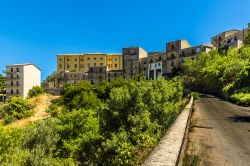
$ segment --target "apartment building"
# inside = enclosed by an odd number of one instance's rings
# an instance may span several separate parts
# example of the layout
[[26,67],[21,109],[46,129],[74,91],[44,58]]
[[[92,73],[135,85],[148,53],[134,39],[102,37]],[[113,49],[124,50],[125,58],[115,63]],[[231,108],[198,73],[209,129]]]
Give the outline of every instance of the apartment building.
[[211,42],[215,47],[219,48],[223,48],[229,46],[227,47],[234,48],[241,48],[244,44],[244,39],[246,38],[248,29],[249,27],[250,29],[250,22],[248,25],[248,28],[241,30],[238,30],[234,29],[223,32],[211,38]]
[[123,61],[123,76],[127,78],[130,78],[135,75],[140,73],[141,72],[140,61],[141,58],[144,58],[148,56],[148,54],[143,48],[139,47],[131,47],[129,48],[124,48],[122,49]]
[[[50,81],[54,83],[45,83],[45,89],[62,88],[66,83],[70,84],[75,85],[79,84],[82,80],[87,80],[91,81],[91,83],[95,84],[99,84],[103,80],[111,80],[121,75],[117,73],[122,73],[122,54],[116,53],[111,54],[99,53],[89,53],[85,54],[57,54],[57,70],[53,77],[54,78]],[[109,74],[109,78],[105,77]]]
[[[163,64],[166,63],[166,52],[151,52],[153,53],[148,53],[148,57],[145,57],[140,59],[140,64],[141,72],[145,74],[148,79],[154,79],[158,77],[158,76],[162,76],[164,75],[164,71]],[[160,73],[159,71],[160,69]]]
[[7,98],[13,96],[19,96],[25,98],[26,98],[30,89],[35,86],[40,86],[41,84],[41,71],[38,67],[33,64],[13,64],[15,65],[10,65],[6,66],[6,72],[5,70],[6,76],[6,83],[5,81],[6,94]]

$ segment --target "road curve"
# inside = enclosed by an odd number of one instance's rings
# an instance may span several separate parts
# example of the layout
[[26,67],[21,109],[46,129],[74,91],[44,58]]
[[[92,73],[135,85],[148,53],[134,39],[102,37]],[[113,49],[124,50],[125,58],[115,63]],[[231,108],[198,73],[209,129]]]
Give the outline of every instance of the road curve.
[[242,110],[242,107],[237,106],[230,103],[209,95],[201,95],[200,100],[196,101],[194,112],[191,123],[191,131],[189,135],[189,151],[192,144],[196,146],[196,150],[203,154],[203,160],[202,165],[223,166],[250,166],[250,112]]

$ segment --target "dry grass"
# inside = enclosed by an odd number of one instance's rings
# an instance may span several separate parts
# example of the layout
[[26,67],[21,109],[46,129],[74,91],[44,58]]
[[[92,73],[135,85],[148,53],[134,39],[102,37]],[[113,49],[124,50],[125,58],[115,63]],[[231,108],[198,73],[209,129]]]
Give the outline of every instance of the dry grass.
[[35,107],[31,110],[33,115],[27,118],[18,120],[11,123],[3,127],[10,128],[20,128],[25,126],[29,124],[31,124],[39,120],[41,120],[49,116],[49,115],[50,114],[46,113],[46,109],[48,108],[51,103],[51,99],[52,100],[58,97],[55,96],[52,96],[47,94],[43,94],[33,98],[29,99],[28,100],[29,103]]

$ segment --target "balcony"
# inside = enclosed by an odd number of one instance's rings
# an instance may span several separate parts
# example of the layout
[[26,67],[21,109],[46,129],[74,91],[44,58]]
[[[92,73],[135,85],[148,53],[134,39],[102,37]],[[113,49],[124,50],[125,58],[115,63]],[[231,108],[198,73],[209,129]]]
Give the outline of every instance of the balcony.
[[6,95],[11,96],[19,96],[20,94],[21,93],[16,93],[6,92]]
[[13,77],[9,76],[6,76],[5,79],[8,80],[15,80],[21,78],[18,76],[11,76]]
[[13,85],[9,84],[6,84],[5,87],[7,88],[18,87],[22,86],[19,84],[11,84]]

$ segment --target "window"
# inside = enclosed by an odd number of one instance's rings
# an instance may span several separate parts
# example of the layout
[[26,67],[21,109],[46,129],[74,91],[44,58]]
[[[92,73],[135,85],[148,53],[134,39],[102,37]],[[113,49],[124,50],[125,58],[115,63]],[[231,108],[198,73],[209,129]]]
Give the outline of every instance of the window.
[[96,57],[94,57],[94,60],[96,60]]
[[62,61],[61,57],[60,59],[59,57],[59,61]]
[[19,71],[20,73],[19,68],[16,69],[18,73]]
[[87,59],[88,60],[90,60],[89,56]]
[[115,64],[115,68],[117,68],[117,64]]
[[99,69],[100,73],[102,73],[102,68]]
[[19,89],[16,89],[16,94],[19,94]]
[[100,59],[101,60],[103,60],[102,56]]
[[158,66],[161,66],[161,63],[158,63]]
[[95,81],[91,80],[91,84],[94,84],[94,82]]
[[13,68],[11,68],[11,72],[13,72]]
[[62,64],[59,64],[59,68],[62,68]]
[[80,59],[80,61],[84,61],[84,59]]
[[173,45],[171,45],[171,50],[174,50],[175,48],[175,46]]
[[160,55],[159,58],[160,62],[162,59]]
[[71,65],[67,64],[67,68],[70,68],[70,66]]
[[96,66],[96,63],[94,63],[94,66]]
[[103,66],[103,63],[100,63],[100,66]]
[[148,62],[144,61],[144,65],[145,64]]
[[175,63],[173,62],[175,61],[171,61],[171,66],[173,67]]
[[115,61],[117,61],[117,58],[115,58]]
[[80,68],[83,68],[85,66],[82,64],[80,64]]
[[195,54],[195,49],[192,49],[192,54]]
[[77,58],[73,59],[76,61],[77,61]]
[[19,86],[19,81],[16,81],[16,85]]
[[145,72],[147,68],[145,66],[144,68]]
[[11,94],[13,94],[13,89],[11,89]]
[[70,61],[70,59],[67,59],[67,61]]
[[173,54],[171,54],[171,59],[175,59],[175,55]]
[[185,56],[185,52],[183,50],[182,55],[183,56]]
[[201,48],[199,46],[197,49],[197,53],[200,53],[201,52]]
[[221,36],[219,36],[219,40],[222,40]]
[[108,73],[108,77],[112,76],[110,75],[112,74]]
[[11,78],[13,78],[13,74],[11,74]]
[[75,64],[75,68],[77,68],[77,64]]
[[13,82],[11,80],[11,86],[13,86]]
[[114,73],[115,78],[117,75],[117,73]]
[[108,79],[108,83],[109,82],[112,80]]

